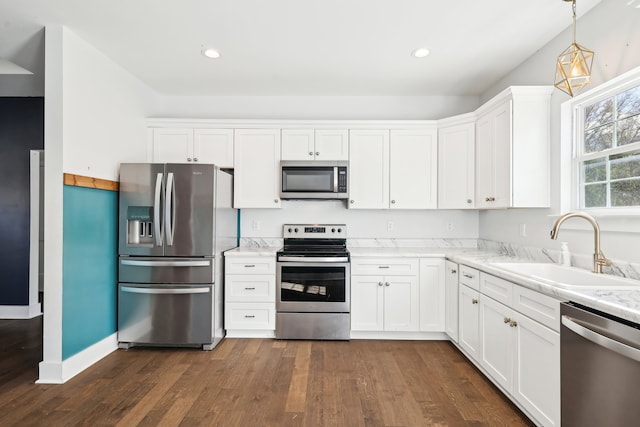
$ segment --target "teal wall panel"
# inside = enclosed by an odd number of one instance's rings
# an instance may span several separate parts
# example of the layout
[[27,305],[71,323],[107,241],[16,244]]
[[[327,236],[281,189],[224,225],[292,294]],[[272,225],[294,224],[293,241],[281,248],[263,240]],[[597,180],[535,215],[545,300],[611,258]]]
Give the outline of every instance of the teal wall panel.
[[64,185],[63,264],[62,343],[62,360],[66,359],[98,342],[117,331],[117,222],[118,192]]

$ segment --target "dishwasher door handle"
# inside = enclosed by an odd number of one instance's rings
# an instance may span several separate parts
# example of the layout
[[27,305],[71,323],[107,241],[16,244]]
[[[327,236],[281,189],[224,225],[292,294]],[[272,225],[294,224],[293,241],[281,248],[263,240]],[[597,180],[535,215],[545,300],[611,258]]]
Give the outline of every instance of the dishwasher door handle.
[[581,324],[579,320],[563,315],[561,321],[564,326],[580,336],[596,344],[628,358],[640,362],[640,349],[628,345],[598,333]]

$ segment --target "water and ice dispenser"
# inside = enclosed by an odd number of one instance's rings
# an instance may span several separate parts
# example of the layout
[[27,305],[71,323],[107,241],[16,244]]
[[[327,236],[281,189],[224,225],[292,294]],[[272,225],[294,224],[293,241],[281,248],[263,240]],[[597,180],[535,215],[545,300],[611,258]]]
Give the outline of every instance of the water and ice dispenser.
[[127,245],[153,246],[154,242],[153,237],[154,237],[153,206],[129,206],[127,209]]

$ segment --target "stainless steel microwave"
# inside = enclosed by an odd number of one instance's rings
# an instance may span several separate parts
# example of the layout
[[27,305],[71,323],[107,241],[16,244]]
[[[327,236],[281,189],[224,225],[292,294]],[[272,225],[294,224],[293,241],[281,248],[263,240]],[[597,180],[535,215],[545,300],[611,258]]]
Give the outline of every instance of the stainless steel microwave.
[[281,164],[282,183],[280,195],[281,199],[344,199],[348,198],[348,190],[347,186],[348,178],[348,161],[282,161]]

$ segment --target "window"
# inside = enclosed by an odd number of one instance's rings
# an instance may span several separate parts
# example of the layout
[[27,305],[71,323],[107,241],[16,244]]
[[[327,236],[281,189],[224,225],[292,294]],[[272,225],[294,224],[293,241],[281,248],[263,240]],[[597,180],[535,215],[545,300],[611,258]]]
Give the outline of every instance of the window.
[[581,104],[575,105],[576,131],[574,157],[574,171],[577,176],[578,207],[582,209],[640,208],[640,78],[636,78],[634,83],[599,92],[597,96],[584,97]]

